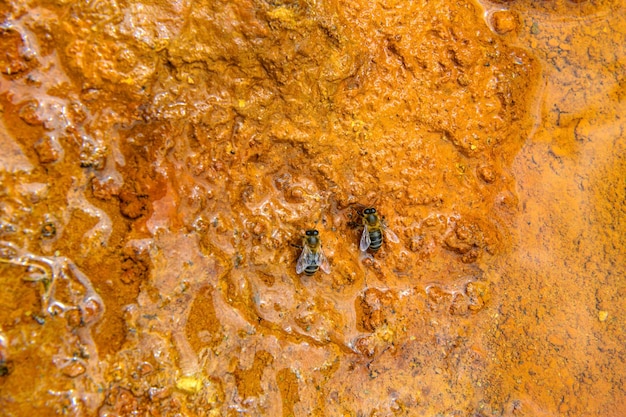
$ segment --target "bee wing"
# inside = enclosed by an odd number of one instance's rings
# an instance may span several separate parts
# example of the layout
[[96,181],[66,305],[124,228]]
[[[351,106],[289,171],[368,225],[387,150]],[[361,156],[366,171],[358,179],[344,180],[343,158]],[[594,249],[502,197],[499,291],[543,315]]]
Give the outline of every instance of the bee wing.
[[399,243],[399,241],[400,241],[398,237],[392,230],[387,227],[385,227],[384,230],[384,236],[390,241],[394,243]]
[[318,254],[318,264],[324,273],[328,274],[330,273],[330,264],[323,251],[321,247],[320,247],[317,254]]
[[364,252],[368,249],[371,243],[371,241],[369,231],[367,226],[364,226],[364,228],[360,241],[360,250]]
[[304,245],[303,249],[297,261],[296,266],[296,270],[297,274],[301,274],[306,268],[312,264],[313,258],[311,249],[308,245]]

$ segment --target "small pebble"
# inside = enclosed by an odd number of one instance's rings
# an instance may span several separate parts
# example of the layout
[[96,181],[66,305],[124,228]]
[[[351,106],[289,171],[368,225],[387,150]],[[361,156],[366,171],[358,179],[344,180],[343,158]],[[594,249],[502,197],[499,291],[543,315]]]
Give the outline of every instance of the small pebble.
[[143,362],[143,363],[139,365],[138,370],[140,376],[145,376],[149,374],[153,371],[153,367],[150,363],[146,362]]
[[483,166],[478,169],[478,174],[481,179],[485,182],[490,184],[494,182],[496,178],[496,175],[492,167],[487,166]]
[[548,336],[547,341],[556,346],[563,346],[565,343],[565,341],[560,337],[556,335],[552,334]]
[[57,144],[50,138],[43,138],[36,142],[33,147],[36,153],[41,164],[46,164],[50,163],[55,162],[60,159],[60,151]]
[[500,34],[504,34],[510,32],[516,28],[517,24],[516,17],[511,12],[507,11],[498,11],[493,14],[492,19],[492,23],[496,32]]
[[602,310],[598,312],[598,317],[599,321],[603,322],[607,320],[608,316],[608,311]]
[[80,375],[81,375],[85,372],[85,368],[81,363],[76,361],[72,361],[72,362],[60,370],[65,376],[72,378],[74,378]]

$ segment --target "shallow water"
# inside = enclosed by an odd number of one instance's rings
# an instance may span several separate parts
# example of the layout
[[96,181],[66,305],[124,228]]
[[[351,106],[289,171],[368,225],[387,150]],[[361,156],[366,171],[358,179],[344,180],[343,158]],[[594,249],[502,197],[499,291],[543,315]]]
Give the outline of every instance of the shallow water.
[[[427,2],[229,2],[125,3],[109,0],[84,3],[3,2],[0,32],[1,178],[0,207],[0,405],[7,415],[100,415],[613,416],[626,414],[625,301],[626,164],[624,130],[626,16],[620,2]],[[332,271],[298,276],[295,269],[305,230],[317,228]],[[373,205],[386,220],[382,250],[361,254],[362,210]],[[388,229],[398,235],[399,243],[390,242]]]

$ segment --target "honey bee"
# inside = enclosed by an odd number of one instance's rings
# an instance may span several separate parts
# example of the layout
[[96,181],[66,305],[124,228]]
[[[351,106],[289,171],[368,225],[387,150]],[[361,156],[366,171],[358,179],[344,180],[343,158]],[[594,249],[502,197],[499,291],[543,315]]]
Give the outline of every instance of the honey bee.
[[299,275],[303,272],[308,276],[312,275],[320,269],[327,274],[330,273],[330,265],[322,249],[318,231],[314,229],[306,231],[303,242],[302,252],[297,260],[296,271]]
[[384,236],[390,241],[394,243],[398,243],[399,239],[396,234],[387,227],[383,220],[379,217],[375,208],[366,208],[362,214],[362,218],[364,229],[360,241],[360,248],[362,252],[366,252],[369,248],[372,252],[377,252],[382,246]]

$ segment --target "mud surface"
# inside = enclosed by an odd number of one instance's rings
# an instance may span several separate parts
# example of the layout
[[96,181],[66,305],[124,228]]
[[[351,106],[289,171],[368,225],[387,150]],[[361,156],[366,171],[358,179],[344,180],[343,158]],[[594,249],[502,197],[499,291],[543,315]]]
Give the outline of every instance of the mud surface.
[[[505,2],[299,1],[95,2],[0,2],[0,369],[0,407],[7,416],[49,415],[348,416],[623,416],[626,412],[626,250],[626,144],[625,137],[626,15],[618,1]],[[317,228],[331,272],[297,276],[295,268],[305,230]],[[381,251],[364,255],[359,249],[364,207],[375,207],[400,242],[384,239]]]

